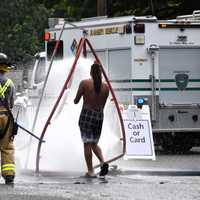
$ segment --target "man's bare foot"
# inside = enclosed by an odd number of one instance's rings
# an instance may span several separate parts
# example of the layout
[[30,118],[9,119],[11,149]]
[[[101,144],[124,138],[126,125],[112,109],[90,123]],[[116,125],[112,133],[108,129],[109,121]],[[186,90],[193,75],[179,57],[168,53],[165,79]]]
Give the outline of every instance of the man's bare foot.
[[92,172],[87,172],[85,175],[86,178],[97,178],[97,176]]

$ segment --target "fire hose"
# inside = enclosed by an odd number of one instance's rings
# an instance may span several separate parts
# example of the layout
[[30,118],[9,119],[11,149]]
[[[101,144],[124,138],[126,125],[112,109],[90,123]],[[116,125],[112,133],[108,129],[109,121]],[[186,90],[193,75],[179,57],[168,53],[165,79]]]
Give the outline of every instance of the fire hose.
[[17,126],[27,133],[31,135],[31,136],[35,138],[41,142],[45,142],[45,140],[43,140],[38,137],[34,134],[22,126],[18,123],[17,122]]

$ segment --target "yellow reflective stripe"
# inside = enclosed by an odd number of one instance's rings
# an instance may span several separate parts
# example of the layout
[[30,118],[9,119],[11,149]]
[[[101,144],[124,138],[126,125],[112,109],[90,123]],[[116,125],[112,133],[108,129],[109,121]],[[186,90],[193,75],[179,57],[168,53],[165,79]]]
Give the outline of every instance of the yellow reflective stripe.
[[4,98],[4,94],[7,89],[12,82],[11,79],[8,79],[4,85],[2,89],[2,94],[0,91],[0,95],[1,93]]
[[4,99],[5,95],[4,96],[5,89],[7,82],[6,83],[3,87],[1,86],[0,94]]
[[4,99],[5,95],[4,94],[7,89],[12,82],[11,79],[8,79],[2,88],[1,83],[0,86],[0,97],[1,95]]
[[3,93],[2,92],[3,88],[0,83],[0,96],[2,96],[4,98],[5,97]]
[[6,169],[2,169],[2,172],[9,171],[14,171],[15,173],[15,168],[4,168]]
[[9,86],[11,82],[10,79],[8,79],[2,89],[2,90],[3,95]]
[[2,172],[9,171],[14,171],[15,173],[15,164],[4,164],[3,166],[2,164],[1,170]]
[[2,168],[7,167],[15,167],[15,164],[4,164],[3,163]]

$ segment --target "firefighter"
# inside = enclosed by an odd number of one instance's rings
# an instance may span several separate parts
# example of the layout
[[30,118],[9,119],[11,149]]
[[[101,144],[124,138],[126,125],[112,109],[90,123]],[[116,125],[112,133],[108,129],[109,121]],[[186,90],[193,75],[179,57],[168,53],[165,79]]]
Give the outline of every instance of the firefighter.
[[13,68],[13,67],[8,61],[7,55],[3,54],[5,53],[0,53],[0,142],[1,164],[1,174],[5,181],[5,184],[12,184],[14,183],[15,171],[15,165],[14,148],[12,132],[13,125],[10,114],[12,112],[8,112],[8,109],[12,109],[14,101],[14,97],[15,89],[14,85],[11,79],[7,78],[5,74]]

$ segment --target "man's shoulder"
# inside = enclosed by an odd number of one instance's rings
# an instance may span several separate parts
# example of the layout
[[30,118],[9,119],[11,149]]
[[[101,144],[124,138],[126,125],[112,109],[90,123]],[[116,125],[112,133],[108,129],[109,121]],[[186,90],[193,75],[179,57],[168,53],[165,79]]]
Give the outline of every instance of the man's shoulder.
[[109,89],[109,87],[107,83],[108,82],[102,82],[102,83],[106,89]]
[[83,85],[92,83],[91,79],[84,79],[81,81],[81,85],[82,83]]

